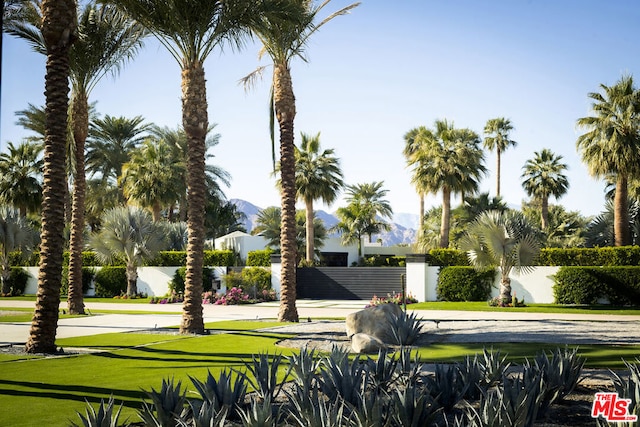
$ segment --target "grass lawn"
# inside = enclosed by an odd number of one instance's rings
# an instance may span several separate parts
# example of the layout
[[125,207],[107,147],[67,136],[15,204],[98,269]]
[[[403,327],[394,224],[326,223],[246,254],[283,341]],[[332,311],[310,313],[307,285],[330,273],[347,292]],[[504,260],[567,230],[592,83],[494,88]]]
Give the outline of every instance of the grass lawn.
[[[123,421],[128,415],[132,421],[138,421],[136,411],[144,394],[141,390],[159,389],[163,378],[173,378],[193,390],[189,376],[204,380],[209,369],[215,377],[223,369],[233,367],[242,368],[242,362],[261,352],[291,354],[293,350],[275,346],[277,341],[287,336],[271,332],[259,332],[254,329],[274,326],[277,322],[230,321],[207,324],[216,333],[206,336],[184,336],[173,334],[118,333],[56,340],[68,353],[75,347],[98,349],[97,353],[48,358],[0,355],[0,392],[3,409],[0,413],[0,425],[21,426],[46,425],[68,425],[70,420],[79,421],[75,412],[84,412],[85,399],[94,404],[113,394],[117,403],[124,402]],[[633,360],[640,352],[640,346],[608,346],[584,345],[579,347],[581,355],[587,358],[589,367],[623,368],[622,358]],[[419,350],[420,358],[423,362],[448,362],[462,360],[464,356],[479,353],[491,344],[434,344]],[[527,357],[532,357],[542,349],[551,350],[559,346],[521,343],[513,344],[497,343],[492,346],[516,363]],[[28,401],[28,411],[24,410]]]
[[528,313],[561,313],[572,314],[635,315],[640,315],[640,308],[636,307],[618,307],[607,305],[580,306],[553,304],[529,304],[525,307],[491,307],[485,302],[424,302],[406,305],[409,310],[443,310],[466,311],[499,312],[510,311]]

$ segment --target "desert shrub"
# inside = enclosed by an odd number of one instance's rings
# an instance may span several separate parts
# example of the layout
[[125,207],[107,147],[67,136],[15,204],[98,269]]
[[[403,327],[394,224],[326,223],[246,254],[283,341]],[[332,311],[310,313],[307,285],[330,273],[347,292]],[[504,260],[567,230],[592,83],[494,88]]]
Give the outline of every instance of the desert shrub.
[[[186,267],[181,267],[176,270],[172,279],[169,283],[168,286],[170,293],[183,294],[185,290],[186,271]],[[213,281],[215,279],[215,275],[213,269],[204,266],[202,275],[203,291],[206,292],[211,290]]]
[[[82,291],[83,295],[87,293],[94,278],[96,274],[96,270],[91,267],[82,267]],[[68,278],[69,274],[69,270],[68,266],[64,266],[62,273],[62,279],[60,291],[60,295],[68,295],[69,282]]]
[[491,293],[491,287],[495,278],[495,270],[492,269],[479,271],[471,267],[454,266],[442,268],[438,278],[437,291],[438,299],[445,301],[486,301],[489,297]]
[[98,297],[107,297],[111,298],[126,292],[127,288],[126,268],[122,266],[105,266],[98,271],[95,276],[95,295]]
[[251,266],[260,267],[258,266],[266,267],[270,266],[271,262],[270,257],[274,252],[270,249],[263,250],[258,250],[249,252],[247,256],[246,265]]
[[241,273],[242,287],[245,292],[252,290],[256,292],[261,292],[264,290],[270,290],[272,286],[271,279],[271,270],[259,267],[250,267],[248,268],[244,268]]
[[405,304],[403,303],[410,304],[416,303],[419,301],[409,292],[405,297],[403,302],[402,292],[387,294],[387,297],[379,297],[374,294],[366,308],[383,304],[390,303],[401,305]]

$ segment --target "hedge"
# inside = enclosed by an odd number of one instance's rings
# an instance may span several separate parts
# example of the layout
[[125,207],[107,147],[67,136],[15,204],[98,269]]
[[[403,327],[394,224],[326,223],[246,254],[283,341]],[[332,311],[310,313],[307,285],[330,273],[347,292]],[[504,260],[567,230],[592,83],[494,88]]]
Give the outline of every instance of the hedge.
[[492,284],[494,283],[496,271],[492,269],[480,271],[468,266],[449,266],[441,269],[438,277],[437,292],[438,300],[445,301],[486,301],[490,298]]
[[[185,289],[186,271],[186,267],[179,267],[175,272],[173,278],[168,285],[169,292],[175,292],[176,294],[180,294],[184,293]],[[210,268],[204,267],[202,271],[202,278],[203,290],[204,292],[211,291],[212,289],[213,280],[215,279],[214,271]]]
[[602,299],[607,299],[611,305],[631,305],[636,306],[640,305],[640,266],[592,267],[570,267],[561,267],[554,277],[554,284],[553,289],[555,302],[559,304],[595,304]]
[[[96,275],[96,270],[91,267],[82,267],[82,291],[83,295],[87,293],[90,287],[91,283]],[[68,286],[69,288],[68,275],[69,270],[68,266],[64,266],[63,268],[61,285],[60,292],[61,295],[68,295]]]
[[430,265],[437,266],[469,266],[469,264],[466,252],[460,250],[454,249],[431,249],[428,254],[427,261]]
[[31,275],[27,271],[20,267],[11,267],[7,285],[8,285],[9,289],[9,295],[16,296],[24,294],[28,280]]
[[122,266],[105,266],[98,271],[95,276],[95,295],[98,297],[112,297],[121,295],[122,293],[126,293],[127,288],[126,267]]
[[248,252],[246,263],[247,266],[264,267],[268,267],[272,264],[270,258],[274,251],[270,249],[260,250],[252,251]]
[[539,265],[552,266],[636,266],[640,264],[640,246],[625,246],[623,247],[583,248],[546,248],[542,249],[539,257]]
[[406,256],[396,256],[374,255],[364,257],[364,266],[369,267],[402,267],[406,266]]

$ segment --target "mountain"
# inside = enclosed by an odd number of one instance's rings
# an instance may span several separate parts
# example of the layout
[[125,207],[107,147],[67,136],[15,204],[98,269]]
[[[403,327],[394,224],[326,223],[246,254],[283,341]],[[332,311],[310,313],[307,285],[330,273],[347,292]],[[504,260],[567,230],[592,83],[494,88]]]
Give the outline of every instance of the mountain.
[[[417,224],[417,215],[405,213],[399,213],[394,216],[390,231],[373,236],[373,241],[381,240],[383,246],[391,246],[399,244],[409,244],[413,243],[416,233],[415,229]],[[262,208],[242,199],[230,199],[230,202],[236,205],[237,209],[246,215],[246,219],[243,224],[249,233],[257,224],[257,217]],[[323,221],[327,230],[340,222],[334,214],[328,213],[322,210],[318,210],[315,215]]]

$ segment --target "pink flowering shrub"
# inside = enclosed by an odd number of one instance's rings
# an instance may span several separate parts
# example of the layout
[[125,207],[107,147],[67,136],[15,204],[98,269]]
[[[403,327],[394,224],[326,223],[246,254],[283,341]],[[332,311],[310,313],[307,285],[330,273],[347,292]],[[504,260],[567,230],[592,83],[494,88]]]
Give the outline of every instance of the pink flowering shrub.
[[[365,308],[376,306],[381,304],[390,303],[401,305],[403,304],[402,294],[398,292],[399,293],[387,294],[387,297],[379,297],[375,295],[372,298],[369,303]],[[406,295],[405,300],[407,304],[417,303],[419,301],[410,293]]]

